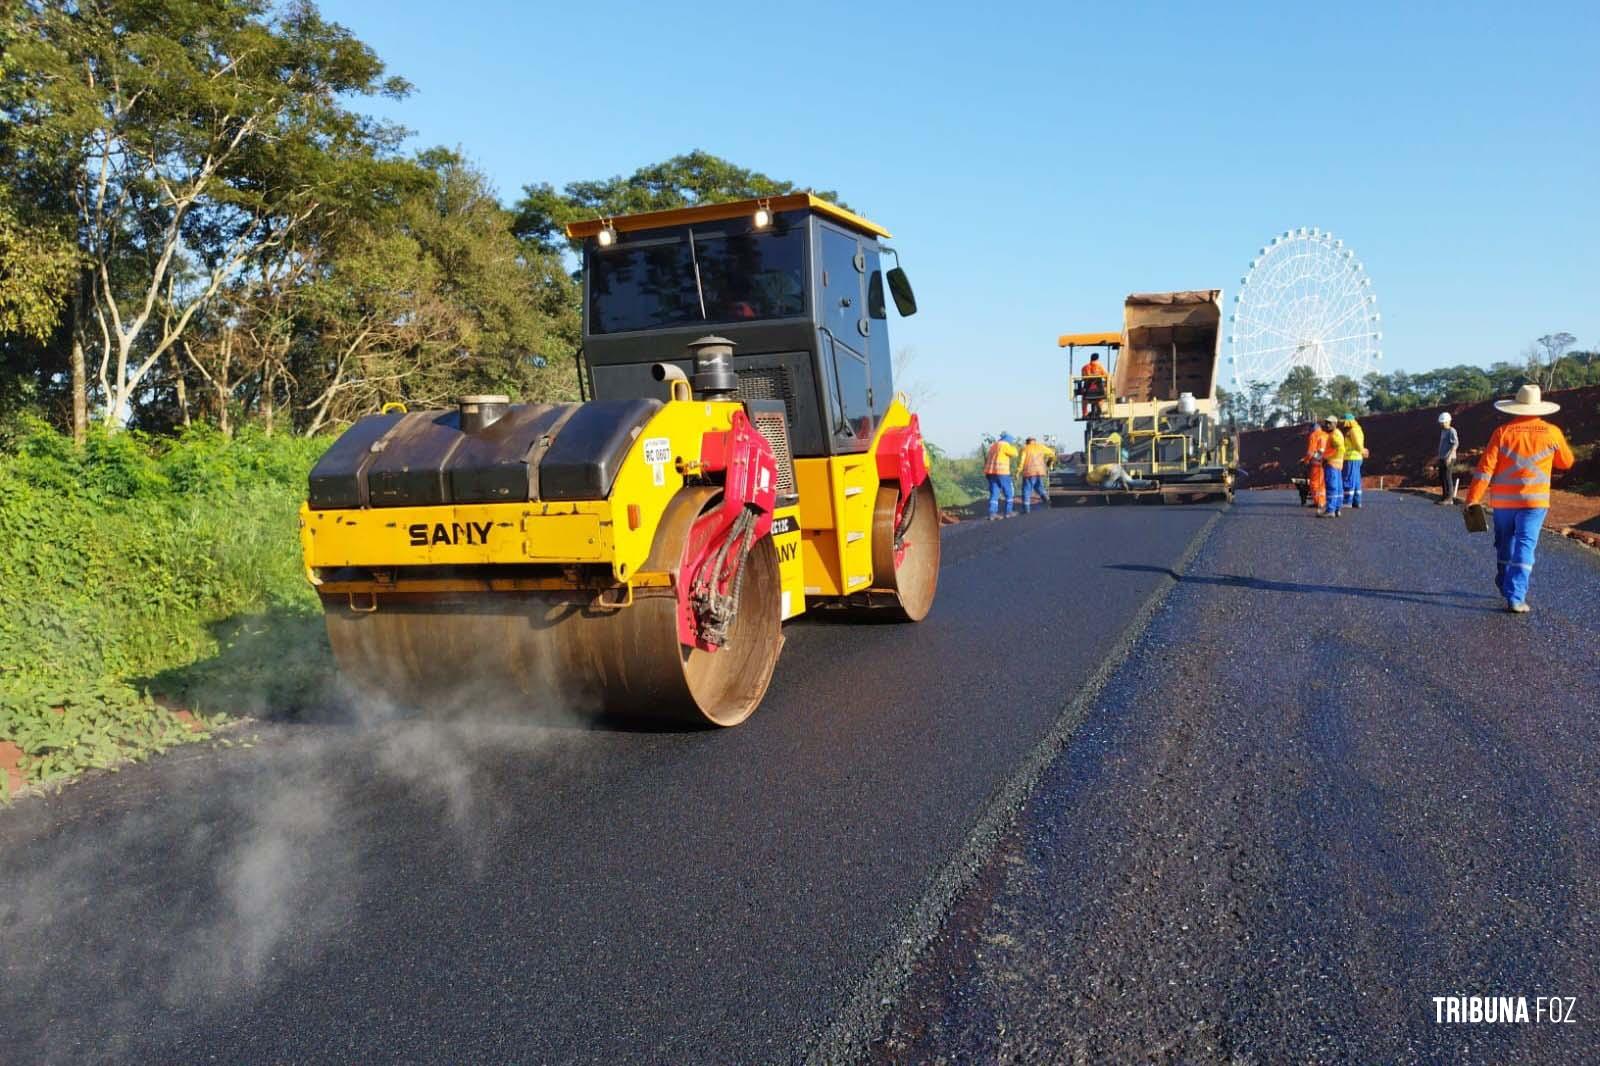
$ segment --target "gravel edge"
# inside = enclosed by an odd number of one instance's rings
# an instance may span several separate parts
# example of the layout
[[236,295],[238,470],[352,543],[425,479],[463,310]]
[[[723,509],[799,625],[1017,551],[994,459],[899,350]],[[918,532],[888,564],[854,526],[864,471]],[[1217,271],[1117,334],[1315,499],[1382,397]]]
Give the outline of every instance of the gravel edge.
[[[822,1031],[803,1058],[809,1066],[829,1066],[857,1062],[864,1057],[910,977],[912,966],[935,939],[957,897],[972,884],[1049,766],[1070,741],[1102,691],[1148,625],[1178,579],[1169,574],[1162,577],[1093,672],[1063,708],[1051,728],[987,802],[963,844],[933,876],[923,894],[894,931],[890,944],[869,968],[828,1027]],[[1196,557],[1231,504],[1223,506],[1194,535],[1170,570],[1180,576]]]

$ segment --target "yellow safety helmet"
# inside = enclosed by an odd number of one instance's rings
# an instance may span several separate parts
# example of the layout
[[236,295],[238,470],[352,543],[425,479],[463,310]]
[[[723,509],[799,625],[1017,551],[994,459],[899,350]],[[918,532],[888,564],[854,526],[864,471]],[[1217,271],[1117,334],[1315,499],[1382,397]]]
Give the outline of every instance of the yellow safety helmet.
[[1122,439],[1119,432],[1113,432],[1105,439],[1110,443],[1120,444]]

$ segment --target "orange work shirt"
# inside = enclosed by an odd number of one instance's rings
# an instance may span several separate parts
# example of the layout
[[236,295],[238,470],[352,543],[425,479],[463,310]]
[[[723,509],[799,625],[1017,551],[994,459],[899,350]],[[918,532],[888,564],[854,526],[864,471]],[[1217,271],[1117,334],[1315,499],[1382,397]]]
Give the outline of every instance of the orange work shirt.
[[1575,457],[1561,430],[1552,424],[1534,416],[1515,417],[1493,430],[1474,473],[1467,499],[1468,505],[1480,503],[1487,494],[1493,508],[1520,509],[1549,508],[1552,470],[1566,470],[1574,464]]
[[1328,451],[1331,446],[1331,436],[1319,426],[1312,429],[1308,438],[1307,449],[1305,458],[1309,462],[1320,465],[1326,457]]

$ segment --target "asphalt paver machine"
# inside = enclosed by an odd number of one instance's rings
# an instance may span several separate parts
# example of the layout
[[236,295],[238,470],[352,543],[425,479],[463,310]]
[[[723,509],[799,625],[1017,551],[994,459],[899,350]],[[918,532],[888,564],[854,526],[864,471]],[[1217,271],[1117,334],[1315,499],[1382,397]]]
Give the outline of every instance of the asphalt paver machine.
[[[1068,351],[1075,418],[1085,424],[1084,465],[1058,468],[1050,482],[1052,498],[1074,503],[1144,494],[1164,499],[1216,494],[1231,499],[1236,471],[1237,440],[1220,424],[1216,385],[1221,336],[1221,290],[1131,294],[1125,300],[1123,329],[1119,332],[1064,334],[1057,343]],[[1105,487],[1094,482],[1091,473],[1118,463],[1140,486],[1131,490]],[[1110,364],[1104,376],[1080,373],[1089,352],[1099,353],[1102,365]]]
[[304,555],[340,669],[356,685],[413,706],[492,701],[719,725],[737,725],[762,701],[783,643],[781,623],[809,609],[842,607],[916,622],[930,612],[940,560],[939,520],[918,418],[892,386],[887,307],[914,313],[912,289],[878,225],[808,193],[587,221],[567,228],[581,244],[584,297],[581,403],[512,403],[504,396],[467,396],[453,409],[376,414],[353,423],[314,468],[300,522]]

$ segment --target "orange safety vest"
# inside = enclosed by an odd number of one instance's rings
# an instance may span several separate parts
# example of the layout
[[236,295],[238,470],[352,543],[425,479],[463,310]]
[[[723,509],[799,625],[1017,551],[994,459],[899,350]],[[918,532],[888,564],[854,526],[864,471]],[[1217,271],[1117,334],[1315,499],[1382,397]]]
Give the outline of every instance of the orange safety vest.
[[1083,366],[1080,371],[1080,376],[1107,376],[1107,372],[1104,366],[1097,361],[1091,361]]
[[1053,451],[1044,445],[1036,444],[1026,445],[1022,448],[1019,472],[1024,477],[1041,477],[1046,475],[1048,471],[1048,459],[1054,456]]
[[985,475],[1009,475],[1011,471],[1010,460],[1018,454],[1016,447],[999,439],[991,444],[987,454],[985,469]]
[[1552,471],[1569,469],[1576,458],[1559,427],[1536,417],[1524,416],[1515,418],[1493,430],[1475,471],[1467,499],[1469,505],[1481,502],[1486,493],[1495,509],[1529,509],[1549,507]]

